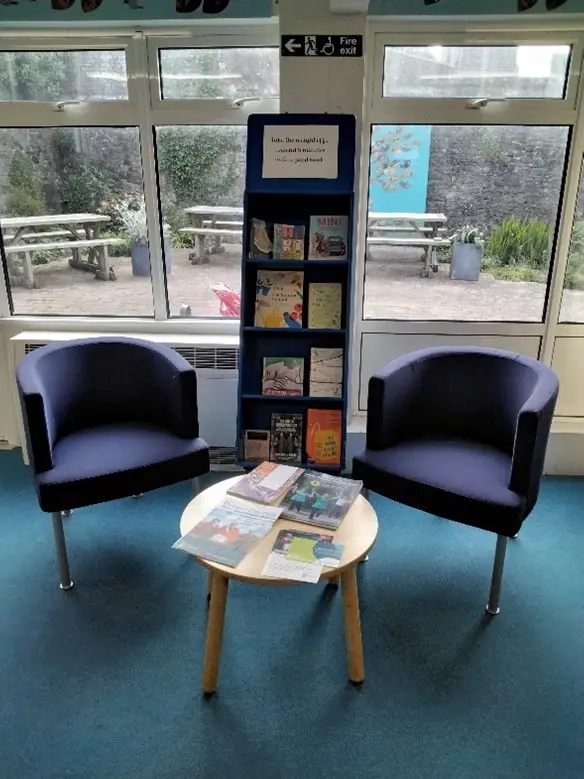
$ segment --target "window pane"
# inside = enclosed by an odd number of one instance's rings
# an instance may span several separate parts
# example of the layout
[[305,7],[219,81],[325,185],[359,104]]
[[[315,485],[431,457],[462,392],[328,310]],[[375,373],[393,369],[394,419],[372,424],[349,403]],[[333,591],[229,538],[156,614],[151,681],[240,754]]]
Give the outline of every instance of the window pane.
[[171,276],[167,276],[167,289],[171,316],[215,317],[222,316],[238,319],[242,248],[241,244],[246,135],[246,126],[170,126],[156,128],[156,139],[165,244],[172,247],[173,267]]
[[0,226],[3,233],[13,314],[152,316],[153,306],[145,228],[139,136],[138,128],[66,128],[0,129]]
[[564,98],[571,51],[571,46],[411,46],[401,47],[385,47],[383,97],[471,98],[476,97],[503,98]]
[[[569,129],[564,127],[497,126],[432,126],[375,125],[372,134],[364,318],[375,319],[478,321],[542,321],[551,251],[554,240],[563,184]],[[481,236],[477,244],[451,245],[450,237],[465,226],[476,229],[485,237],[481,260]],[[426,251],[431,261],[429,277],[424,277]],[[475,270],[481,273],[477,281],[469,281]],[[465,236],[471,242],[476,234]]]
[[201,48],[160,50],[160,65],[162,98],[175,100],[188,99],[204,99],[250,97],[272,98],[278,96],[279,88],[279,53],[277,48],[247,47],[249,48],[225,48],[207,49]]
[[564,290],[561,309],[560,322],[584,323],[584,168],[581,176],[579,194],[574,221],[564,284]]
[[128,99],[125,52],[117,50],[107,51],[92,51],[16,52],[0,52],[0,101],[107,101]]

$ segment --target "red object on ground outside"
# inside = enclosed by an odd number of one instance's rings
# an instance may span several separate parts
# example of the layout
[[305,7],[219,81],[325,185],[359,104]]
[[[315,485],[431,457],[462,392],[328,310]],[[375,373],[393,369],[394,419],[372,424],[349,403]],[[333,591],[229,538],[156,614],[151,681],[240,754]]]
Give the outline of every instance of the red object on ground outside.
[[221,317],[239,318],[241,305],[241,295],[225,285],[223,282],[211,284],[211,289],[219,299],[220,303],[220,313]]

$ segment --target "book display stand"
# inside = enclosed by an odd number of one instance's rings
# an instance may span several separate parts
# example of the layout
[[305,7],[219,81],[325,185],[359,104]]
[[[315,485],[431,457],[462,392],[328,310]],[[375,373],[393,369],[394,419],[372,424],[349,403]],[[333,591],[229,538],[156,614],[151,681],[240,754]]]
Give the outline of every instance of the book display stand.
[[244,212],[238,412],[239,457],[241,466],[252,469],[263,459],[337,473],[344,468],[348,398],[349,332],[351,302],[355,148],[355,117],[348,115],[318,114],[257,114],[249,117]]

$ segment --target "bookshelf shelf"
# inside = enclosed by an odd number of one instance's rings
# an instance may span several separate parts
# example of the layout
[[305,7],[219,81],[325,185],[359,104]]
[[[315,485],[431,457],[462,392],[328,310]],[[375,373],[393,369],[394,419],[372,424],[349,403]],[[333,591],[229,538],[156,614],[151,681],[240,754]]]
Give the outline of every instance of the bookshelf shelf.
[[[355,116],[328,114],[254,114],[248,119],[246,180],[244,210],[238,415],[239,462],[245,469],[257,466],[259,454],[244,445],[252,438],[256,442],[269,431],[272,445],[280,446],[273,459],[286,463],[286,456],[301,456],[299,461],[288,463],[334,474],[344,470],[348,403],[349,335],[353,248],[354,182],[356,131]],[[280,145],[279,137],[303,137],[310,127],[309,136],[330,139],[319,143],[324,149],[322,179],[314,177],[315,166],[306,169],[306,178],[296,178],[298,167],[286,169],[280,149],[270,158],[270,143]],[[263,395],[261,386],[274,381],[292,382],[302,395]],[[255,321],[276,324],[290,321],[290,316],[303,327],[257,327]],[[332,392],[342,392],[331,396],[311,395],[316,385],[321,391],[330,383]],[[334,322],[341,327],[308,327],[309,322],[320,325]],[[339,460],[329,465],[328,446]],[[256,320],[256,294],[261,306]],[[268,372],[276,370],[276,380]]]

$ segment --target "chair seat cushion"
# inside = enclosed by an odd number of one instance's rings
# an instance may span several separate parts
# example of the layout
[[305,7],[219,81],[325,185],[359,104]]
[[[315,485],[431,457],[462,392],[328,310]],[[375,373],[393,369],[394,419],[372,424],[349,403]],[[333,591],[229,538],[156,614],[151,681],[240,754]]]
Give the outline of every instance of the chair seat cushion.
[[50,512],[86,506],[145,492],[202,475],[209,470],[209,455],[207,443],[199,438],[183,440],[162,427],[140,423],[99,426],[78,431],[58,441],[53,448],[53,468],[40,474],[35,478],[41,510]]
[[384,450],[378,451],[366,449],[355,456],[353,463],[353,477],[362,480],[366,487],[388,498],[435,515],[512,537],[519,529],[525,513],[525,499],[509,489],[511,457],[488,445],[456,439],[425,438],[402,442]]

